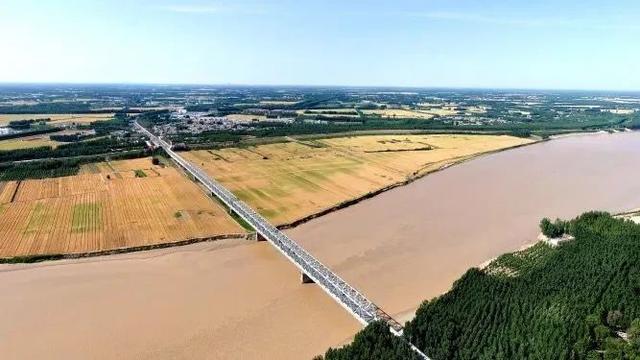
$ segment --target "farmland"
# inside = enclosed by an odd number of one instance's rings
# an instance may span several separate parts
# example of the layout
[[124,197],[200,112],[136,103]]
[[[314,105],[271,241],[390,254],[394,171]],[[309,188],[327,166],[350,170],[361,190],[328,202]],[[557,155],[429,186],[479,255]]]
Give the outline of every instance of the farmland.
[[481,153],[528,143],[532,140],[505,136],[471,135],[380,135],[375,136],[343,137],[298,141],[247,147],[197,151],[182,153],[187,159],[199,165],[251,206],[276,224],[286,224],[331,208],[345,202],[402,182]]
[[430,113],[419,111],[410,110],[404,109],[384,109],[380,110],[362,110],[363,113],[367,115],[377,115],[384,118],[408,118],[427,119],[431,119],[434,115]]
[[25,120],[46,119],[50,119],[49,124],[54,124],[58,125],[75,123],[78,124],[84,124],[99,121],[110,120],[115,115],[112,113],[100,113],[98,114],[0,114],[0,126],[5,125],[12,121]]
[[81,167],[80,174],[95,173],[111,175],[122,178],[127,177],[134,177],[136,169],[146,173],[150,173],[159,176],[161,171],[167,170],[159,166],[153,166],[148,158],[139,158],[137,159],[103,162],[86,164]]
[[420,110],[418,111],[422,112],[440,116],[453,116],[459,113],[454,109],[456,108],[455,104],[450,104],[449,106],[445,106],[435,105],[426,103],[424,104],[418,104]]
[[19,138],[4,140],[0,141],[0,151],[14,150],[21,149],[31,148],[43,146],[48,146],[55,147],[61,143],[54,141],[50,140],[49,135],[33,135],[35,136],[30,136]]
[[[156,244],[226,234],[236,234],[244,232],[227,214],[225,210],[203,194],[196,184],[190,181],[174,168],[151,165],[150,158],[131,160],[116,161],[111,164],[102,163],[90,168],[85,168],[83,174],[51,179],[0,182],[0,231],[3,235],[0,241],[0,257],[47,254],[80,253]],[[145,177],[137,177],[136,172],[145,172]]]
[[250,122],[255,120],[258,121],[262,121],[266,120],[266,116],[261,115],[241,114],[228,114],[230,115],[226,115],[226,118],[231,121],[238,122]]
[[[52,133],[32,135],[9,139],[4,140],[0,140],[0,151],[4,151],[24,149],[39,147],[44,146],[49,146],[53,148],[66,143],[65,142],[54,140],[56,136],[70,136],[68,135],[87,136],[91,140],[96,140],[97,138],[89,136],[94,132],[85,130],[79,130],[67,129],[65,130],[52,132]],[[50,138],[54,135],[54,139]]]

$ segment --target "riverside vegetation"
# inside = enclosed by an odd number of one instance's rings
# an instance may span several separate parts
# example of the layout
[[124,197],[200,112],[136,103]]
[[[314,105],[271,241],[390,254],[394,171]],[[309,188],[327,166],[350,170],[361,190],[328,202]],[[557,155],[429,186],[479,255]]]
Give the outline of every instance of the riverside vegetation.
[[[473,268],[455,283],[451,291],[430,301],[425,301],[418,310],[414,319],[406,324],[405,336],[428,355],[436,359],[640,359],[640,265],[637,260],[640,256],[640,226],[628,220],[616,219],[607,213],[588,212],[562,226],[576,238],[553,249],[541,243],[527,250],[500,257],[484,270]],[[374,324],[362,331],[351,344],[341,349],[331,349],[323,356],[326,360],[351,359],[412,359],[403,342],[390,341],[386,327]],[[506,271],[491,271],[499,268]]]

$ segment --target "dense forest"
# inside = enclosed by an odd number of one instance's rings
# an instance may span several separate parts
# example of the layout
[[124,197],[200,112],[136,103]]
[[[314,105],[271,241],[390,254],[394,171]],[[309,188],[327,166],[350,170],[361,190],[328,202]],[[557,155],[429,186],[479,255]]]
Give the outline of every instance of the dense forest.
[[44,126],[46,127],[33,128],[17,132],[1,135],[0,136],[0,140],[6,140],[15,138],[19,138],[23,137],[43,134],[56,132],[61,130],[58,128],[50,127]]
[[[89,103],[67,102],[53,102],[51,103],[42,103],[31,105],[22,105],[0,106],[0,113],[5,114],[55,114],[78,113],[87,113],[92,112]],[[103,112],[109,112],[108,110]]]
[[[471,269],[455,283],[451,291],[420,306],[414,319],[406,324],[405,336],[434,359],[640,359],[640,249],[640,226],[627,220],[616,219],[606,213],[588,212],[571,221],[565,227],[575,238],[556,247],[540,244],[522,252],[502,256],[485,270]],[[326,359],[365,358],[360,356],[367,351],[360,340],[344,348],[327,352]],[[385,328],[380,326],[363,330],[368,341],[377,339],[388,346],[390,352],[400,351],[386,341]],[[370,357],[368,359],[388,359],[388,357]]]
[[128,138],[107,137],[98,139],[66,144],[53,148],[50,146],[45,146],[7,151],[0,151],[0,162],[31,160],[37,159],[70,157],[92,155],[134,150],[142,150],[145,146],[144,140],[140,138]]
[[314,360],[370,360],[376,359],[381,360],[394,360],[398,359],[417,360],[421,359],[410,348],[406,342],[392,334],[384,323],[380,322],[376,322],[369,325],[363,330],[358,333],[351,344],[347,345],[340,349],[329,349],[325,355],[316,357]]
[[89,134],[75,133],[76,134],[49,135],[50,140],[60,142],[78,142],[86,140],[97,137],[97,135]]
[[35,161],[0,163],[0,181],[49,178],[76,175],[79,171],[81,165],[95,162],[99,162],[109,160],[117,160],[144,157],[152,155],[151,151],[144,149],[107,154],[59,159],[47,159]]
[[[99,121],[91,123],[88,127],[94,130],[97,135],[107,135],[113,132],[118,131],[128,131],[130,127],[129,121],[130,119],[127,114],[121,113],[116,113],[113,119],[106,121]],[[83,127],[77,127],[80,129]]]

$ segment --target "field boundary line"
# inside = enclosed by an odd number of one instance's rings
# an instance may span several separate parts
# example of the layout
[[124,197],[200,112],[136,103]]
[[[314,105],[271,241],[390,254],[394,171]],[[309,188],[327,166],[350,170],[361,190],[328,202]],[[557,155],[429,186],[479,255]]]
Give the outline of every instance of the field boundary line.
[[9,203],[14,203],[16,197],[21,184],[22,184],[22,180],[18,180],[14,191],[12,195],[11,199]]
[[199,237],[165,243],[152,244],[95,251],[78,253],[58,254],[48,254],[32,255],[8,257],[0,258],[0,264],[32,263],[46,261],[60,260],[77,259],[104,256],[122,254],[167,248],[178,247],[205,242],[210,242],[231,239],[247,239],[252,234],[233,233],[231,234],[224,234],[205,237]]

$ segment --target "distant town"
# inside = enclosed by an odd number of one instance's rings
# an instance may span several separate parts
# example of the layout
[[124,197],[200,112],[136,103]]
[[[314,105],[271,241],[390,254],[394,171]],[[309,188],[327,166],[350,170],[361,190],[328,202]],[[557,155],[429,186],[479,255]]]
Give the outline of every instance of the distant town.
[[92,136],[90,122],[108,119],[116,114],[132,117],[144,114],[141,120],[150,119],[148,123],[157,134],[179,142],[213,145],[221,139],[220,134],[229,134],[227,140],[253,137],[265,134],[297,134],[319,132],[337,132],[388,129],[448,132],[501,132],[517,134],[547,136],[554,133],[599,129],[621,129],[635,126],[640,108],[640,95],[631,93],[601,94],[593,92],[489,90],[285,87],[130,86],[50,85],[42,87],[26,85],[3,85],[0,94],[0,136],[36,129],[55,128],[68,134],[74,132],[81,136]]

